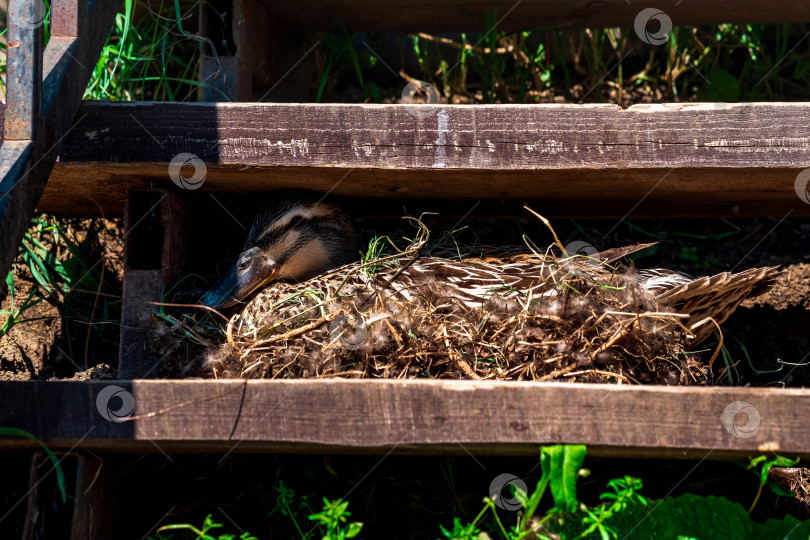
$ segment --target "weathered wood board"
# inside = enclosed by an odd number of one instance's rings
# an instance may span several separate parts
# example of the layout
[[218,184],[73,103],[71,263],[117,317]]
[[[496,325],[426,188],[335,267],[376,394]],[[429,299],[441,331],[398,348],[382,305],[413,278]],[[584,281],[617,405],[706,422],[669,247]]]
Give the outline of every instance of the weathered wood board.
[[157,377],[156,363],[160,362],[154,346],[152,335],[154,322],[152,312],[154,308],[153,302],[160,302],[167,285],[175,280],[182,274],[188,263],[188,236],[191,232],[186,219],[187,208],[182,199],[165,190],[156,190],[149,192],[129,192],[125,219],[124,252],[124,272],[122,284],[122,310],[118,373],[123,379]]
[[[630,3],[626,0],[567,0],[563,2],[552,0],[489,0],[485,1],[445,0],[429,2],[362,0],[316,0],[292,3],[275,0],[262,0],[268,10],[286,25],[309,29],[340,30],[342,24],[351,30],[408,32],[419,31],[445,32],[481,30],[485,29],[485,13],[492,13],[499,22],[497,28],[504,30],[523,30],[534,27],[557,28],[574,28],[616,26],[631,28],[638,12],[651,4]],[[676,25],[701,25],[719,23],[766,23],[810,21],[810,4],[793,0],[765,2],[751,0],[737,0],[729,10],[729,4],[716,0],[705,0],[701,2],[684,2],[677,0],[660,0],[651,5],[667,14]]]
[[[798,389],[713,387],[709,388],[512,382],[331,380],[261,381],[137,381],[0,383],[0,425],[25,429],[55,449],[71,448],[128,452],[187,451],[240,452],[314,452],[430,454],[493,453],[507,455],[534,455],[542,443],[587,443],[591,455],[677,457],[718,459],[737,458],[773,452],[789,456],[810,457],[810,431],[801,412],[810,408],[810,390]],[[29,439],[0,437],[0,448],[34,447]],[[131,414],[129,421],[115,422],[104,418]]]
[[108,215],[121,214],[127,188],[174,187],[168,175],[169,164],[180,152],[197,155],[205,165],[207,176],[195,194],[226,192],[252,193],[287,187],[304,187],[340,195],[371,198],[379,201],[416,200],[444,201],[452,212],[464,213],[474,201],[500,199],[519,209],[525,200],[549,217],[808,216],[810,207],[797,193],[797,175],[810,165],[810,103],[686,104],[634,106],[626,110],[610,105],[504,105],[484,106],[324,105],[168,103],[110,104],[85,102],[79,109],[80,124],[66,136],[60,158],[38,208],[42,211],[68,215],[94,215],[102,208]]

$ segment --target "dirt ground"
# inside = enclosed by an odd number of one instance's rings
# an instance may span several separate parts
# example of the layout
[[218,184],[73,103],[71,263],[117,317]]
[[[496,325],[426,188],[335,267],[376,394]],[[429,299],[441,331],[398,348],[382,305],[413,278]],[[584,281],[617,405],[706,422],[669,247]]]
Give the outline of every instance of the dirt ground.
[[[120,220],[85,219],[81,220],[58,220],[61,229],[82,250],[84,261],[74,256],[63,242],[55,242],[52,235],[46,234],[40,239],[43,244],[74,278],[74,283],[59,282],[70,292],[57,292],[55,287],[47,295],[34,277],[22,251],[15,260],[13,271],[14,302],[18,305],[35,289],[42,291],[43,300],[22,313],[8,334],[0,338],[0,380],[22,380],[60,378],[103,378],[114,374],[117,361],[120,326],[120,298],[123,273],[123,232]],[[10,311],[13,301],[7,284],[0,293],[0,311]],[[93,283],[101,283],[90,290],[83,288]],[[0,322],[4,322],[7,316],[0,314]]]

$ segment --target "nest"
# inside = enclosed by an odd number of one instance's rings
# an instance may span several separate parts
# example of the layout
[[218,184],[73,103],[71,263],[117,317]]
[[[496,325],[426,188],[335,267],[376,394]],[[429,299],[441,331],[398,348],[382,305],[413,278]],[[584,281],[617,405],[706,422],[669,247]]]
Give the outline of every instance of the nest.
[[[640,286],[631,269],[606,265],[587,257],[559,255],[553,246],[541,253],[536,250],[530,262],[546,269],[528,290],[494,286],[477,305],[458,294],[460,284],[436,276],[417,280],[407,277],[428,237],[423,228],[407,250],[346,266],[302,285],[276,284],[259,293],[224,327],[225,341],[209,345],[194,369],[211,378],[420,378],[695,384],[707,384],[709,369],[687,350],[690,332],[684,325],[685,314],[668,311]],[[447,264],[475,267],[475,263],[456,260]]]

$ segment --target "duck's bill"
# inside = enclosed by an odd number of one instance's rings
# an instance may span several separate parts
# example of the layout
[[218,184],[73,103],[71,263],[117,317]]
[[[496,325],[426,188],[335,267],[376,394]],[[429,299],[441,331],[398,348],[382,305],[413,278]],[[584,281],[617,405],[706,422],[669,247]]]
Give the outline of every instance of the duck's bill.
[[242,272],[238,272],[235,266],[231,266],[227,273],[220,278],[200,299],[201,304],[214,309],[222,309],[232,307],[246,298],[253,292],[274,279],[277,273],[277,267],[273,265],[266,265],[262,268],[252,268]]

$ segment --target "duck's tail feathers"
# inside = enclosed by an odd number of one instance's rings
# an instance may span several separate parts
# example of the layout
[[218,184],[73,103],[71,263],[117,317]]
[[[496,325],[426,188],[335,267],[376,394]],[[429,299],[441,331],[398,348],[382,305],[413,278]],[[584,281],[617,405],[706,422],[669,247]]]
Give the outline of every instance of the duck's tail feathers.
[[736,273],[726,272],[696,279],[689,279],[682,274],[673,274],[670,281],[673,286],[655,295],[658,301],[682,313],[691,315],[685,324],[695,335],[694,343],[699,343],[711,335],[717,329],[711,322],[712,318],[718,325],[725,321],[737,308],[743,300],[762,294],[772,287],[780,272],[779,267],[759,267]]

